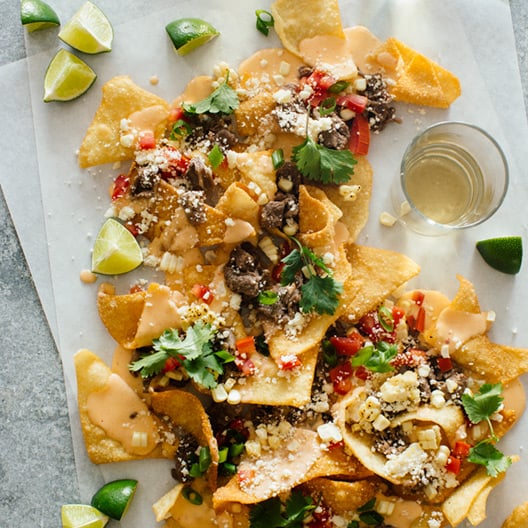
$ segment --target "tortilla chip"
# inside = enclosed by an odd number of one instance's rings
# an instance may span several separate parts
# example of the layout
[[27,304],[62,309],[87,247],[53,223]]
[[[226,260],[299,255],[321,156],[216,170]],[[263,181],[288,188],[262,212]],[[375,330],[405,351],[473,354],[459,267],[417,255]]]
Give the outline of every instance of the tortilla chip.
[[[142,455],[128,453],[120,442],[109,437],[105,430],[91,422],[88,412],[88,403],[90,395],[104,390],[112,373],[111,369],[95,354],[84,349],[75,354],[74,361],[77,379],[78,404],[81,426],[88,455],[91,461],[96,464],[151,458],[172,458],[175,449],[170,449],[168,445],[159,444],[149,453]],[[163,425],[154,417],[152,418],[160,429]]]
[[[122,119],[127,118],[133,113],[150,107],[161,106],[168,112],[169,106],[165,100],[139,87],[127,76],[119,76],[108,81],[102,88],[102,100],[90,125],[79,149],[78,161],[81,168],[85,168],[106,163],[128,160],[133,159],[134,147],[124,147],[120,142],[120,124]],[[161,137],[165,129],[165,122],[159,122],[154,132],[157,138]]]
[[481,313],[481,310],[476,291],[473,284],[471,282],[460,275],[456,275],[459,282],[459,288],[455,296],[451,302],[451,309],[477,314]]
[[389,91],[397,101],[440,108],[448,108],[461,93],[460,82],[455,75],[427,57],[419,53],[402,42],[394,38],[390,38],[376,50],[376,54],[385,53],[392,55],[399,64],[396,76],[396,83],[389,86]]
[[491,342],[487,335],[478,335],[463,344],[463,346],[451,352],[452,359],[467,370],[483,378],[489,383],[502,383],[506,385],[528,371],[528,349],[516,348]]
[[167,416],[175,426],[180,427],[192,435],[198,442],[201,447],[209,447],[212,462],[206,473],[207,480],[211,489],[216,489],[217,470],[219,457],[218,450],[218,446],[207,414],[200,400],[195,396],[187,391],[177,390],[170,390],[152,394],[151,404],[154,411],[162,416]]
[[109,333],[115,341],[124,346],[130,348],[137,331],[139,320],[145,304],[146,291],[142,291],[123,295],[116,295],[114,286],[104,282],[99,288],[97,299],[97,305],[100,318]]
[[388,296],[402,285],[418,274],[420,270],[419,266],[403,254],[388,250],[379,249],[353,244],[349,244],[345,246],[348,260],[352,268],[352,273],[345,283],[340,313],[353,323],[358,321],[364,314],[375,308]]
[[528,502],[526,502],[521,504],[515,508],[507,519],[503,523],[501,528],[525,528],[528,524]]
[[311,186],[301,185],[299,189],[299,239],[303,245],[309,247],[317,253],[322,254],[327,251],[335,252],[335,226],[337,222],[343,215],[342,211],[329,199],[324,191],[316,187]]
[[241,219],[251,224],[257,230],[259,230],[259,206],[250,194],[247,188],[237,182],[230,185],[226,190],[216,205],[217,210],[221,211],[228,217]]
[[373,171],[370,164],[365,156],[356,156],[357,163],[354,167],[354,172],[348,185],[356,185],[360,186],[360,190],[353,201],[347,200],[340,194],[338,186],[327,186],[325,192],[330,200],[339,207],[343,214],[339,221],[345,226],[348,231],[348,241],[351,242],[355,241],[361,231],[366,224],[369,216],[369,207],[372,191],[372,181]]
[[452,526],[456,526],[465,519],[467,518],[471,511],[473,506],[478,499],[480,494],[484,493],[486,498],[489,493],[488,486],[494,487],[505,477],[505,472],[494,478],[487,474],[485,468],[481,468],[453,492],[443,505],[442,510],[445,516]]
[[271,12],[274,18],[274,28],[284,47],[295,55],[300,55],[299,44],[304,39],[320,35],[328,35],[344,38],[344,35],[339,8],[338,0],[298,0],[293,2],[289,0],[276,0],[271,6]]
[[318,478],[305,483],[301,487],[317,504],[319,500],[331,509],[332,513],[336,515],[346,515],[353,511],[355,511],[377,495],[379,491],[380,487],[379,483],[369,480],[363,480],[352,482],[333,480],[329,478]]
[[263,129],[270,132],[274,129],[278,129],[274,116],[271,112],[275,107],[276,103],[272,93],[267,91],[259,93],[253,97],[241,102],[239,106],[234,112],[237,124],[237,132],[243,136],[253,136],[262,132]]
[[[266,202],[273,199],[277,190],[275,171],[271,158],[271,151],[267,150],[266,151],[246,152],[237,154],[235,158],[235,169],[240,172],[240,177],[239,182],[247,187],[257,196],[257,200],[267,198]],[[265,197],[260,198],[261,194]]]
[[281,371],[273,359],[256,353],[251,357],[256,369],[256,375],[244,377],[244,383],[237,384],[236,388],[240,393],[242,403],[247,403],[265,405],[284,405],[296,407],[301,407],[310,402],[312,385],[318,356],[318,345],[299,355],[302,365],[287,374]]

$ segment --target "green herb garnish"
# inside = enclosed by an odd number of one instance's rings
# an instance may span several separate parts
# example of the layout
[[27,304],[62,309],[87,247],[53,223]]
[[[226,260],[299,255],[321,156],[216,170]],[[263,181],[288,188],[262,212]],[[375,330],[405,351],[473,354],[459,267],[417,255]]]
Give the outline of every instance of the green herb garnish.
[[223,373],[223,365],[234,360],[233,356],[224,350],[213,351],[212,341],[217,331],[208,324],[198,322],[193,326],[188,328],[184,339],[181,338],[179,330],[175,329],[168,329],[157,339],[153,341],[154,353],[143,356],[140,360],[133,362],[129,367],[131,371],[140,373],[142,377],[148,378],[161,372],[170,356],[176,358],[184,369],[190,378],[203,387],[209,389],[217,386],[217,377]]
[[218,144],[215,144],[213,148],[211,150],[208,155],[208,159],[214,169],[218,168],[225,158],[224,154]]
[[355,367],[362,366],[374,372],[381,373],[392,372],[393,368],[390,362],[398,354],[398,349],[396,345],[390,344],[384,341],[380,341],[374,345],[364,346],[351,360],[351,364]]
[[256,19],[256,29],[266,36],[268,36],[270,28],[274,26],[274,20],[273,16],[270,12],[265,10],[260,9],[255,11]]
[[268,499],[253,506],[250,512],[250,528],[302,528],[304,520],[315,507],[311,498],[305,496],[299,491],[293,490],[290,496],[285,503],[284,508],[279,497],[275,497]]
[[503,400],[502,395],[502,383],[496,384],[483,384],[476,394],[463,394],[461,398],[463,407],[470,421],[475,424],[486,421],[490,430],[490,437],[471,448],[467,460],[470,462],[485,466],[488,475],[495,477],[498,473],[506,471],[512,463],[511,457],[505,456],[502,452],[495,448],[494,444],[498,439],[494,431],[491,420],[491,416],[499,410]]
[[293,147],[293,154],[292,158],[300,172],[307,178],[314,181],[318,181],[327,184],[340,184],[348,182],[354,171],[354,166],[357,162],[350,150],[334,150],[318,144],[308,136],[302,144]]
[[[343,288],[342,284],[334,279],[332,271],[328,268],[321,258],[314,253],[307,247],[303,246],[296,238],[290,237],[298,247],[292,251],[280,261],[285,264],[281,274],[281,284],[286,285],[294,283],[299,272],[303,273],[308,280],[301,285],[301,297],[300,306],[302,311],[306,313],[314,311],[320,314],[328,314],[332,315],[336,310],[339,303],[339,296]],[[318,270],[325,274],[325,276],[318,275]]]
[[193,461],[189,473],[191,477],[196,478],[203,476],[209,468],[212,462],[211,455],[209,447],[201,447],[196,461]]
[[319,107],[319,112],[321,116],[326,116],[331,114],[335,111],[336,107],[336,99],[333,97],[328,97],[322,101]]
[[278,295],[276,292],[269,290],[264,290],[258,294],[258,300],[259,304],[266,305],[271,305],[275,304],[278,300]]
[[236,92],[228,83],[228,78],[223,83],[218,86],[209,96],[196,103],[184,103],[182,106],[185,112],[189,114],[203,114],[207,113],[214,114],[231,114],[239,105],[239,100]]
[[272,160],[273,168],[276,170],[281,167],[284,163],[284,154],[283,149],[277,149],[273,151],[271,156]]
[[173,125],[171,129],[169,137],[171,140],[175,140],[181,137],[187,136],[192,132],[192,128],[189,123],[188,123],[182,119],[178,119]]

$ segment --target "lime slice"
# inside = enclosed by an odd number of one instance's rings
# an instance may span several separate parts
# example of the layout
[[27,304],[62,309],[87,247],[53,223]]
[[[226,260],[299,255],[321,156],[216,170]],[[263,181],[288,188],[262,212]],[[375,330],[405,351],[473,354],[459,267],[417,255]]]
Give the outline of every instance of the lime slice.
[[56,13],[51,6],[41,0],[22,0],[20,14],[22,24],[31,32],[49,27],[60,25],[60,21]]
[[124,516],[134,496],[137,485],[137,480],[131,479],[121,479],[107,483],[96,492],[91,501],[92,506],[107,515],[112,519],[119,520]]
[[507,237],[499,237],[478,241],[476,244],[477,249],[487,264],[493,268],[504,273],[511,274],[516,274],[520,271],[523,251],[522,246],[522,238],[519,236],[509,236]]
[[78,97],[85,93],[92,85],[97,77],[94,71],[83,61],[71,53],[64,49],[60,49],[53,58],[48,66],[45,76],[44,83],[44,95],[43,99],[45,102],[56,101],[69,101]]
[[182,18],[170,22],[165,28],[172,42],[177,53],[183,56],[206,43],[220,34],[211,24],[203,20],[196,18]]
[[109,517],[101,512],[93,506],[81,504],[68,504],[62,506],[61,510],[62,528],[102,528],[109,522]]
[[111,50],[113,38],[113,28],[109,21],[102,11],[95,5],[89,1],[84,3],[81,7],[67,23],[62,28],[58,35],[60,39],[73,48],[79,51],[89,54],[95,54],[103,52],[107,52]]
[[96,273],[111,275],[123,274],[133,270],[141,264],[143,260],[143,255],[140,247],[137,241],[130,231],[122,224],[115,219],[109,218],[103,225],[98,234],[93,248],[92,261],[92,271]]

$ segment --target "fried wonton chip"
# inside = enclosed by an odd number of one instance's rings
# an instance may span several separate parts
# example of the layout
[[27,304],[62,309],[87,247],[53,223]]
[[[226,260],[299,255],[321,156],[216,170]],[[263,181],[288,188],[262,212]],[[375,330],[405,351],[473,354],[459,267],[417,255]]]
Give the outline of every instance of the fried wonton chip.
[[[164,425],[149,410],[147,406],[137,394],[95,354],[84,349],[76,353],[74,361],[77,378],[78,400],[79,415],[87,452],[92,462],[97,464],[149,458],[170,458],[174,453],[175,447],[161,442],[160,432]],[[144,441],[134,442],[134,431],[145,434]]]
[[524,502],[515,508],[510,515],[504,522],[501,528],[523,528],[528,526],[528,502]]
[[151,405],[154,412],[161,416],[168,417],[173,425],[181,428],[187,433],[191,434],[197,441],[201,447],[208,446],[211,458],[211,464],[205,475],[208,483],[213,491],[216,487],[217,469],[219,460],[218,447],[208,416],[201,401],[195,396],[187,391],[177,390],[168,390],[166,391],[152,394],[151,401]]
[[357,510],[374,497],[379,491],[379,483],[373,480],[361,480],[353,482],[334,480],[330,478],[317,478],[302,485],[301,488],[306,491],[309,496],[313,498],[316,503],[320,500],[336,515],[346,515]]
[[344,38],[338,0],[298,0],[294,2],[290,0],[276,0],[271,6],[271,12],[274,18],[274,27],[284,47],[295,55],[299,55],[299,45],[302,40],[321,35],[326,35]]
[[227,217],[240,219],[249,223],[255,230],[259,230],[259,206],[246,187],[236,181],[228,187],[220,199],[216,206],[218,210],[223,212]]
[[447,108],[462,94],[459,80],[455,75],[427,57],[411,48],[396,38],[389,38],[376,50],[375,54],[389,53],[398,63],[395,82],[388,87],[390,91],[397,101],[414,104],[442,108]]
[[246,152],[237,154],[234,161],[235,165],[234,168],[240,172],[240,183],[247,187],[258,197],[263,194],[267,197],[267,200],[272,200],[277,190],[275,171],[271,158],[271,151],[257,151],[255,152]]
[[347,317],[349,321],[356,322],[365,314],[376,307],[389,295],[419,273],[420,269],[418,265],[409,258],[402,254],[397,252],[352,244],[346,246],[347,258],[352,268],[352,273],[345,283],[343,295],[343,305],[340,312]]
[[165,100],[139,87],[127,76],[119,76],[112,79],[103,86],[101,103],[86,133],[79,150],[78,160],[81,167],[85,168],[106,163],[128,160],[133,158],[134,147],[124,147],[120,141],[120,124],[122,119],[128,119],[133,113],[151,108],[159,121],[154,124],[155,137],[159,138],[164,133],[169,106]]
[[[485,468],[481,468],[475,472],[472,476],[458,487],[443,504],[442,509],[445,516],[452,526],[456,526],[471,515],[475,520],[482,521],[485,517],[485,500],[492,488],[496,486],[504,478],[505,472],[501,473],[496,477],[492,477],[487,474]],[[479,499],[482,494],[484,498],[484,504]],[[482,515],[482,508],[484,508],[484,512]]]
[[171,290],[166,286],[155,283],[151,283],[146,291],[120,295],[116,295],[114,287],[108,284],[101,285],[98,294],[98,307],[100,318],[112,337],[125,348],[137,348],[151,344],[153,339],[159,337],[166,328],[181,328],[181,318],[178,308],[184,301],[184,297],[177,291]]
[[359,186],[359,190],[351,190],[356,194],[353,196],[344,196],[340,191],[340,187],[334,186],[327,186],[325,192],[332,202],[337,205],[343,213],[340,222],[345,226],[348,231],[348,242],[354,242],[367,222],[369,214],[369,207],[372,191],[372,177],[373,173],[372,168],[366,157],[362,156],[357,156],[357,163],[354,167],[354,172],[349,183],[346,185],[353,186]]

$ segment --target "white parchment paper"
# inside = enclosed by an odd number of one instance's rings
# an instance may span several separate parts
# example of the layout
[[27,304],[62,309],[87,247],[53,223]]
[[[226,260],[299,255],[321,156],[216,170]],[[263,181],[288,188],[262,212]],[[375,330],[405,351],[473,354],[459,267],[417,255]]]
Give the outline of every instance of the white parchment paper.
[[[500,0],[465,1],[461,0],[346,0],[340,3],[345,25],[364,24],[381,38],[394,36],[441,63],[460,77],[464,95],[447,111],[400,106],[401,125],[394,124],[373,139],[369,158],[374,168],[375,180],[370,220],[358,242],[405,252],[422,266],[422,273],[415,283],[421,287],[441,289],[451,296],[457,289],[456,273],[464,275],[476,285],[483,309],[494,309],[498,314],[491,338],[505,344],[528,347],[528,330],[524,326],[528,288],[525,268],[515,277],[503,275],[485,266],[473,247],[477,239],[519,233],[526,241],[527,221],[526,206],[528,195],[524,180],[523,149],[528,143],[528,136],[508,5]],[[207,0],[150,2],[148,14],[142,14],[144,2],[114,2],[108,0],[98,2],[114,23],[115,39],[112,53],[85,58],[98,74],[96,84],[83,98],[67,104],[42,104],[42,85],[45,69],[59,43],[53,34],[28,40],[28,66],[34,125],[34,147],[28,147],[21,164],[38,162],[39,181],[32,182],[34,192],[42,195],[42,208],[36,207],[32,214],[41,215],[47,238],[47,249],[30,241],[22,196],[15,192],[15,182],[5,179],[1,182],[29,261],[42,262],[49,257],[53,297],[50,301],[47,278],[42,273],[35,277],[38,289],[46,295],[46,308],[62,358],[68,391],[81,494],[86,501],[103,481],[130,476],[141,481],[135,502],[121,525],[125,527],[156,527],[150,504],[172,486],[168,461],[146,461],[95,467],[86,458],[76,410],[72,356],[79,348],[89,348],[110,362],[114,344],[98,319],[95,303],[97,285],[82,285],[78,273],[89,266],[91,247],[109,203],[107,189],[117,171],[107,167],[82,172],[77,166],[75,154],[100,99],[100,87],[113,76],[127,74],[140,85],[170,100],[177,96],[189,80],[197,74],[209,74],[220,60],[235,66],[257,48],[278,46],[276,36],[264,37],[254,29],[254,10],[269,7],[269,1]],[[390,207],[388,187],[397,175],[402,152],[415,134],[430,123],[447,119],[466,120],[485,128],[500,142],[508,157],[511,174],[511,187],[502,209],[482,226],[441,238],[428,238],[410,233],[398,225],[389,230],[378,223],[379,214]],[[168,21],[187,15],[205,18],[220,30],[222,36],[184,58],[175,55],[163,28]],[[506,480],[492,494],[483,528],[496,528],[516,504],[528,499],[528,492],[523,484],[528,467],[523,457],[509,472]],[[525,417],[501,443],[502,451],[523,455],[528,422]],[[121,277],[117,287],[125,291],[137,275]],[[76,8],[65,0],[61,1],[65,20]],[[0,87],[3,91],[8,73],[0,70]],[[149,77],[159,76],[159,85],[150,86]],[[17,66],[9,72],[24,76]],[[8,110],[20,113],[20,106]],[[32,119],[29,107],[24,115]]]

